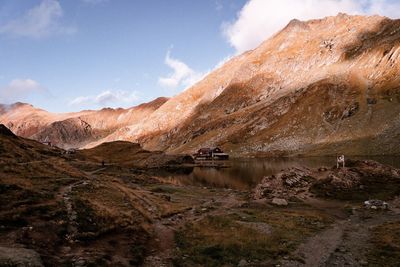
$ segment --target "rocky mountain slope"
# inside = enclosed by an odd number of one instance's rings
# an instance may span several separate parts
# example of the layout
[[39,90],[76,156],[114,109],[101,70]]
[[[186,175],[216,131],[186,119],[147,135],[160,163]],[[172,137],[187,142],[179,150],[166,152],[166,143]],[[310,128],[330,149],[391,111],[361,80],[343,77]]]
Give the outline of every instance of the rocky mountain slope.
[[169,99],[161,97],[147,103],[127,109],[116,109],[106,108],[98,111],[92,110],[78,112],[74,113],[56,114],[45,111],[34,107],[28,104],[18,103],[11,105],[0,105],[0,122],[4,124],[16,134],[20,136],[37,140],[42,142],[48,141],[57,146],[64,148],[77,148],[85,146],[89,143],[93,144],[102,143],[108,135],[118,130],[122,132],[127,125],[145,120],[148,116]]
[[[169,101],[153,114],[147,124],[132,128],[130,136],[142,138],[149,147],[162,147],[175,152],[188,151],[204,145],[220,145],[227,150],[240,155],[249,155],[304,154],[311,155],[343,153],[350,154],[399,154],[400,114],[399,58],[400,52],[400,21],[394,21],[381,17],[348,16],[341,13],[339,16],[305,22],[294,20],[285,28],[256,49],[233,59],[224,66],[211,74],[198,84]],[[179,124],[171,122],[178,112],[182,114]],[[162,128],[163,134],[153,128],[159,121]],[[185,104],[190,98],[196,105]],[[141,137],[143,130],[148,135]]]
[[[71,142],[78,146],[92,146],[104,141],[125,140],[139,142],[147,149],[168,151],[172,153],[191,152],[203,146],[220,146],[233,155],[244,156],[291,155],[332,155],[339,153],[358,155],[400,154],[400,80],[399,73],[400,41],[400,21],[377,16],[368,17],[340,15],[305,22],[292,20],[286,27],[255,49],[233,58],[221,67],[187,90],[152,109],[146,115],[146,119],[133,119],[121,124],[105,124],[94,127],[87,118],[83,119],[92,128],[76,132],[86,141],[79,143],[80,138]],[[60,119],[48,120],[48,114],[41,111],[36,114],[44,120],[32,118],[26,121],[14,119],[7,113],[0,115],[0,122],[7,124],[18,134],[38,139],[50,135],[43,128],[40,123],[54,131],[59,127],[50,124]],[[67,124],[82,125],[80,129],[87,127],[83,122],[74,120]],[[68,117],[84,117],[80,116],[53,115],[64,120]],[[110,116],[111,120],[116,120],[116,116]]]

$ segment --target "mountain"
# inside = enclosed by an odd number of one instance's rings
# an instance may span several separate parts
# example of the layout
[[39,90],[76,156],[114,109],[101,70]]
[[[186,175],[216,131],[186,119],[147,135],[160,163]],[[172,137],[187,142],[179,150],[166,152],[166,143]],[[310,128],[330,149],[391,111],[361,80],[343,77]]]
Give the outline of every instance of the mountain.
[[[220,146],[233,155],[239,156],[304,155],[334,155],[341,152],[350,155],[367,155],[400,154],[400,78],[399,73],[400,41],[400,21],[378,16],[352,16],[340,14],[333,17],[307,21],[292,20],[286,27],[255,49],[234,57],[219,68],[213,71],[201,81],[173,98],[159,102],[145,111],[141,109],[89,111],[71,114],[51,114],[35,109],[35,116],[14,115],[9,111],[5,113],[0,110],[0,123],[6,124],[17,134],[40,140],[51,133],[57,133],[59,143],[90,147],[105,141],[126,140],[141,143],[145,149],[167,151],[171,153],[191,152],[203,146]],[[119,115],[129,113],[140,114],[140,118],[118,121]],[[33,107],[19,106],[15,109],[18,114]],[[63,133],[61,126],[66,124],[73,130]]]
[[123,131],[124,127],[133,123],[138,123],[144,120],[153,112],[169,99],[168,98],[160,97],[148,103],[146,103],[127,109],[116,109],[106,108],[97,111],[93,110],[84,111],[73,113],[58,114],[50,113],[41,109],[36,108],[31,105],[23,103],[18,103],[11,105],[0,105],[0,122],[4,124],[16,134],[20,136],[37,140],[42,142],[46,141],[50,141],[55,145],[64,148],[77,148],[82,147],[88,144],[102,143],[102,140],[115,131]]
[[173,152],[192,151],[202,146],[218,145],[235,155],[321,155],[341,153],[352,154],[399,154],[400,110],[399,56],[400,52],[400,21],[377,16],[369,17],[340,14],[338,16],[304,22],[293,20],[289,25],[255,49],[234,58],[200,82],[177,97],[173,98],[152,114],[146,124],[132,127],[128,138],[137,138],[148,147],[167,149]]

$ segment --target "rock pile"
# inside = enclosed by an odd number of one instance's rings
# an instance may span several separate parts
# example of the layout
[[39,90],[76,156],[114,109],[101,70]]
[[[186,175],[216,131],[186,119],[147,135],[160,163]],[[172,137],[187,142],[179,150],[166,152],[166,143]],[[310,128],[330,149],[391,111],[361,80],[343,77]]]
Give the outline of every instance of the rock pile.
[[380,200],[376,200],[372,199],[374,200],[368,200],[364,202],[364,207],[368,209],[372,209],[376,210],[380,209],[381,210],[387,210],[389,207],[388,203],[384,201]]
[[303,192],[306,192],[311,185],[315,179],[311,175],[310,170],[305,168],[291,168],[275,176],[268,176],[263,179],[260,184],[258,184],[255,190],[253,195],[255,199],[267,199],[272,200],[272,204],[279,205],[279,206],[288,204],[286,200],[290,198],[298,195]]
[[311,192],[321,197],[328,197],[340,199],[357,199],[362,200],[374,197],[379,197],[383,192],[385,196],[389,198],[400,193],[400,170],[394,168],[390,166],[378,163],[378,162],[369,160],[359,161],[353,161],[349,160],[347,163],[349,167],[337,169],[333,169],[328,173],[326,177],[314,183],[311,188]]
[[[312,170],[305,168],[292,168],[275,175],[264,177],[262,181],[257,185],[253,193],[253,198],[257,200],[262,199],[268,200],[273,204],[279,205],[277,199],[298,201],[312,195],[319,197],[325,197],[346,200],[361,200],[386,197],[385,198],[389,199],[400,194],[400,170],[371,160],[357,161],[347,160],[348,167],[344,168],[318,169]],[[366,203],[366,207],[373,209],[387,209],[387,204],[374,200],[370,200]],[[272,203],[274,198],[276,203]]]

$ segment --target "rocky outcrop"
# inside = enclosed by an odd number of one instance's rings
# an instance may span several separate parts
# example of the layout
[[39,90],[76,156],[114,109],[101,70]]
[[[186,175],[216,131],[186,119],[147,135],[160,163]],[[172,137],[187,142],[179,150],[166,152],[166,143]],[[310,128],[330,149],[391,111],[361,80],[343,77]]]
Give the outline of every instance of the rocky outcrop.
[[371,160],[367,160],[363,161],[348,161],[348,168],[333,169],[322,179],[314,183],[310,189],[314,193],[318,196],[340,199],[357,199],[361,200],[370,199],[371,197],[382,198],[382,197],[389,198],[398,195],[400,192],[400,170],[394,168]]
[[311,171],[311,170],[303,168],[292,168],[275,175],[264,177],[262,181],[258,184],[254,191],[254,199],[272,199],[272,203],[278,205],[274,200],[283,198],[288,199],[299,196],[301,194],[307,191],[311,185],[315,180]]
[[400,194],[400,170],[371,160],[358,161],[346,160],[347,167],[343,168],[336,168],[336,166],[330,169],[323,168],[315,169],[293,168],[283,171],[277,175],[265,177],[256,187],[253,192],[253,199],[258,200],[266,199],[272,201],[275,199],[283,199],[291,201],[299,201],[304,200],[312,196],[344,200],[354,200],[365,201],[372,198],[376,198],[385,200],[390,199]]

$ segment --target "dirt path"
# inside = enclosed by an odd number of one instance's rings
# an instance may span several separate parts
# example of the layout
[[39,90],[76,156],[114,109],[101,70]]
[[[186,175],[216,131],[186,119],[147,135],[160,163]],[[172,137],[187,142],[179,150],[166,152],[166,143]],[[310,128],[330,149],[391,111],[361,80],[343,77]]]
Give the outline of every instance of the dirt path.
[[[66,208],[67,215],[68,219],[68,233],[66,239],[70,242],[74,242],[75,238],[78,233],[77,225],[78,226],[76,219],[77,219],[77,213],[73,208],[73,204],[71,198],[71,194],[74,188],[81,186],[85,186],[89,184],[91,182],[86,178],[82,180],[69,185],[64,186],[60,188],[57,194],[57,198],[62,200],[63,201]],[[92,175],[106,168],[100,168],[100,169],[90,172],[83,172],[91,178],[93,178],[89,176]]]
[[396,209],[384,212],[371,212],[370,217],[364,218],[364,214],[356,212],[346,220],[342,220],[336,221],[332,227],[310,238],[304,243],[300,245],[294,253],[290,256],[291,260],[283,260],[281,266],[286,267],[323,266],[364,266],[368,265],[366,254],[370,246],[368,242],[371,234],[371,229],[374,227],[390,221],[400,220],[400,212]]
[[150,246],[154,248],[150,255],[146,258],[142,266],[147,267],[155,267],[153,266],[166,267],[173,266],[172,262],[174,249],[175,249],[175,242],[174,238],[175,232],[175,228],[173,227],[164,225],[162,222],[159,222],[154,225],[155,238],[151,242]]
[[345,222],[340,222],[335,225],[331,228],[322,232],[315,236],[311,238],[306,242],[300,245],[291,257],[294,259],[298,259],[301,261],[293,260],[289,260],[283,262],[282,266],[288,267],[297,266],[324,266],[330,256],[340,244],[343,240],[344,226]]
[[73,210],[73,206],[70,194],[72,194],[71,193],[75,187],[88,184],[88,181],[80,181],[60,188],[59,193],[58,191],[57,197],[63,201],[66,208],[67,215],[68,219],[68,233],[66,238],[69,242],[73,242],[78,232],[76,218],[77,220],[77,214],[75,210]]

